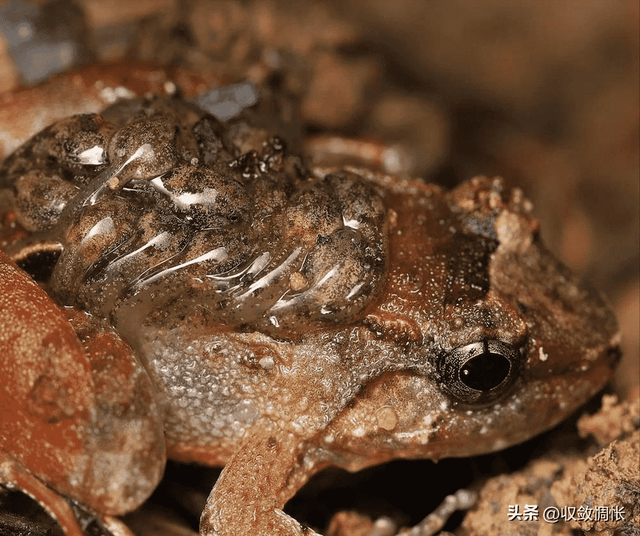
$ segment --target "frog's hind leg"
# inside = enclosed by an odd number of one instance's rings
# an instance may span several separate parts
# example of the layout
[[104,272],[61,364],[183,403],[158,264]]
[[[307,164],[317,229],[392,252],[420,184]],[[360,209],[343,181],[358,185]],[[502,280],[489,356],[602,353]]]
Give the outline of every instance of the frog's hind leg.
[[[0,369],[3,375],[0,395],[0,481],[24,491],[48,509],[71,536],[80,536],[62,496],[71,497],[102,515],[120,515],[134,510],[151,495],[163,473],[166,453],[160,409],[150,377],[129,346],[104,322],[81,312],[58,307],[43,290],[0,251]],[[104,524],[117,527],[118,523],[105,518]]]

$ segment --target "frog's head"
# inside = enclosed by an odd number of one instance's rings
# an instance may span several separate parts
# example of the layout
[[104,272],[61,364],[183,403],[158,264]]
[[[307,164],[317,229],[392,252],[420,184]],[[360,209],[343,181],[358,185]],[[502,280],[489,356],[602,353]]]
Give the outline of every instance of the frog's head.
[[[388,299],[369,317],[377,319],[375,336],[388,339],[401,348],[396,371],[387,371],[367,384],[355,403],[335,421],[326,436],[334,451],[367,452],[367,457],[377,456],[377,461],[399,456],[432,458],[466,456],[497,450],[527,439],[557,424],[606,384],[619,357],[617,324],[614,316],[600,295],[568,270],[545,249],[538,236],[538,222],[530,214],[531,207],[520,191],[505,192],[501,181],[478,178],[464,184],[444,196],[430,195],[432,202],[421,223],[414,207],[411,222],[398,218],[398,232],[392,229]],[[413,257],[417,251],[424,253],[419,262],[394,259],[402,252],[401,258]],[[412,202],[402,196],[399,205]]]

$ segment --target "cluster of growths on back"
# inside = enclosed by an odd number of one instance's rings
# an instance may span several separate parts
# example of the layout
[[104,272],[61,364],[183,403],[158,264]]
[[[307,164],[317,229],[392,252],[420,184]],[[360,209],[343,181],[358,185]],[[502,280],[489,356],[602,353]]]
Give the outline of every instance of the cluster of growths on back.
[[169,310],[176,301],[205,309],[212,322],[238,329],[256,329],[279,336],[293,336],[295,331],[355,320],[380,292],[387,270],[387,234],[384,205],[378,193],[361,178],[347,172],[310,179],[299,157],[288,154],[284,142],[240,115],[226,124],[183,100],[159,97],[118,102],[99,114],[83,114],[60,121],[38,134],[6,160],[0,169],[0,187],[12,188],[19,223],[34,234],[29,240],[50,242],[59,255],[51,265],[50,288],[57,299],[111,319],[116,326],[142,316],[159,307]]

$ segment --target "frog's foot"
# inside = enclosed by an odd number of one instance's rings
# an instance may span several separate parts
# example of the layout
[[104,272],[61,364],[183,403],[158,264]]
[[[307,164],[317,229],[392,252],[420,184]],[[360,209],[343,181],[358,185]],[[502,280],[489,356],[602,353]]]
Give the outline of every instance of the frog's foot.
[[200,529],[201,536],[233,536],[243,534],[255,536],[319,536],[316,532],[301,525],[281,510],[283,506],[315,469],[306,467],[301,471],[302,454],[300,437],[269,427],[256,426],[247,433],[240,448],[225,467],[209,497],[201,518]]
[[19,489],[38,502],[47,512],[50,516],[56,520],[63,530],[66,536],[85,536],[78,524],[74,514],[68,503],[59,495],[44,484],[6,454],[0,450],[0,482],[10,487]]
[[[85,532],[81,527],[72,508],[63,497],[47,486],[4,452],[0,449],[0,484],[19,490],[29,496],[44,508],[48,515],[56,521],[66,536],[85,536]],[[109,516],[101,516],[96,514],[94,518],[114,536],[135,536],[119,519]]]

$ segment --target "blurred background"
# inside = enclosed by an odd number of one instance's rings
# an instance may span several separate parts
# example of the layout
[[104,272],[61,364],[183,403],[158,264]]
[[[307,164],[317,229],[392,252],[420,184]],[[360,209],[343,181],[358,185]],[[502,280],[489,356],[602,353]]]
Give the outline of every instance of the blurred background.
[[[545,243],[555,254],[606,294],[616,310],[623,332],[624,357],[614,389],[624,397],[639,383],[639,271],[640,183],[639,2],[635,0],[395,0],[298,1],[270,0],[111,0],[61,0],[45,1],[0,1],[0,144],[15,124],[7,119],[17,106],[15,96],[54,75],[94,65],[106,62],[99,73],[135,60],[172,68],[181,73],[196,73],[212,85],[248,80],[294,96],[307,140],[306,149],[322,163],[353,162],[340,137],[357,138],[361,160],[389,173],[420,178],[450,187],[477,174],[502,176],[510,186],[519,186],[534,203]],[[47,106],[45,89],[30,99],[29,107]],[[201,85],[190,90],[197,93],[209,89]]]

